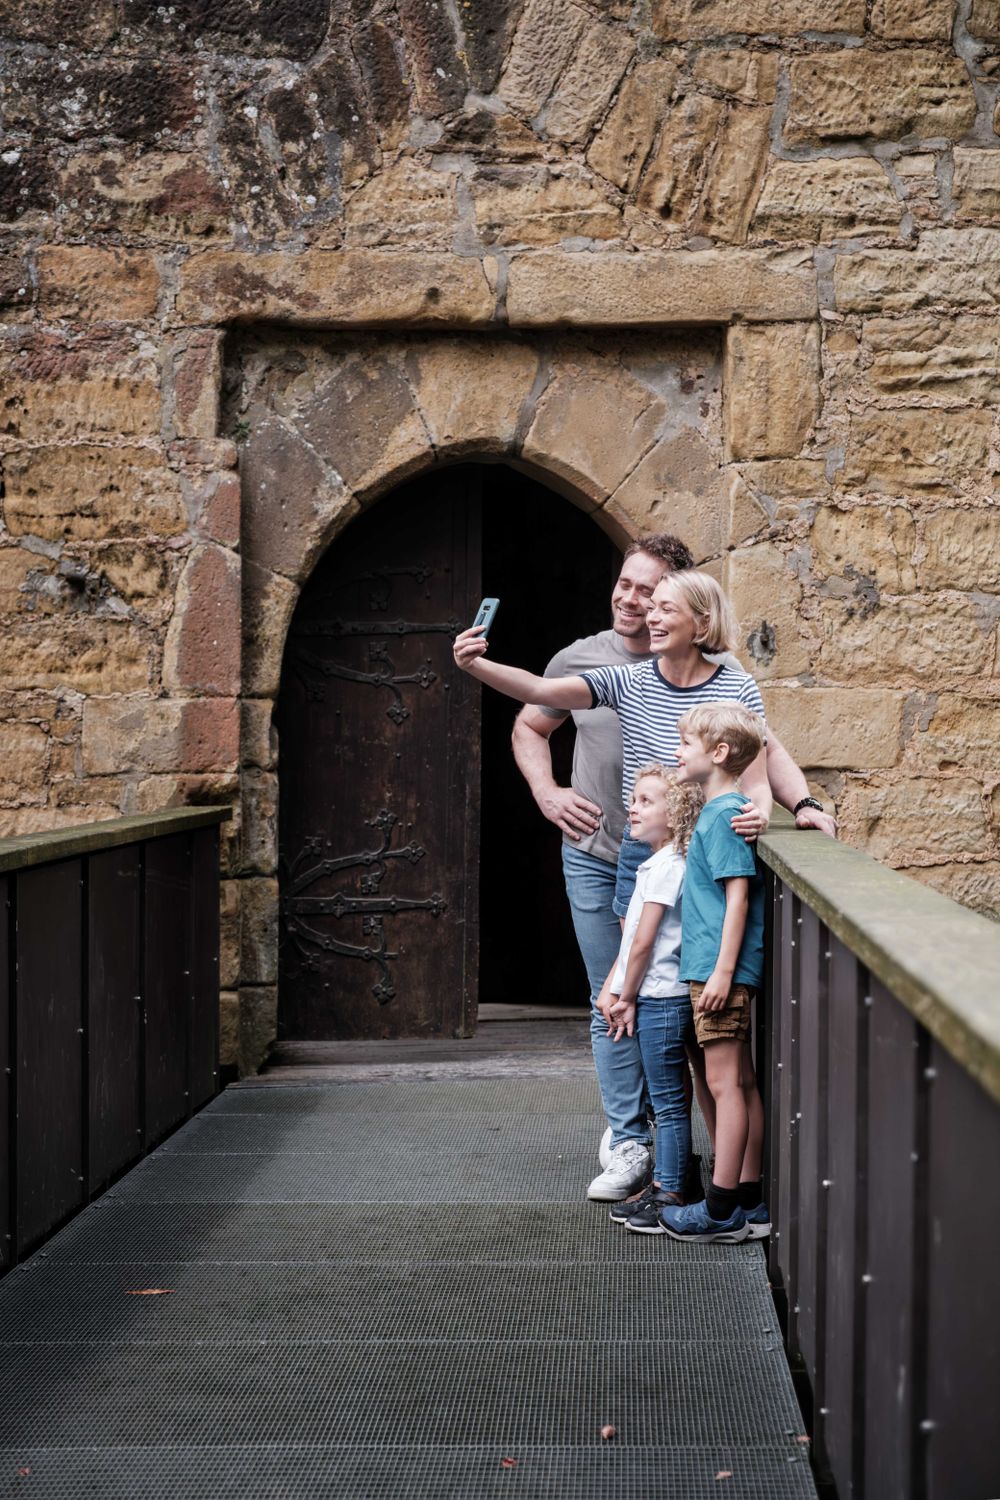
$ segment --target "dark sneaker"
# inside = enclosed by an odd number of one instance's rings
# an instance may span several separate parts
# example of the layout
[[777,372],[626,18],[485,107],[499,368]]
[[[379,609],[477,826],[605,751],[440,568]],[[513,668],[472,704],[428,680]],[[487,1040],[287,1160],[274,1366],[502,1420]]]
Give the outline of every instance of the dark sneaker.
[[632,1232],[651,1234],[662,1234],[666,1232],[661,1219],[661,1210],[670,1207],[679,1207],[684,1203],[681,1194],[657,1188],[651,1194],[646,1203],[636,1208],[626,1221],[626,1228]]
[[626,1224],[631,1215],[646,1204],[653,1195],[660,1191],[655,1185],[651,1183],[641,1191],[632,1195],[628,1198],[613,1204],[609,1211],[609,1218],[616,1224]]
[[694,1205],[679,1207],[666,1207],[662,1210],[661,1221],[664,1231],[676,1240],[705,1242],[738,1243],[749,1237],[750,1229],[744,1211],[737,1207],[728,1219],[721,1221],[711,1219],[704,1201]]
[[745,1210],[745,1216],[749,1229],[749,1239],[763,1239],[768,1237],[771,1229],[770,1217],[766,1204],[762,1203],[751,1210]]
[[689,1158],[688,1166],[685,1175],[682,1193],[684,1203],[691,1204],[704,1200],[705,1196],[701,1171],[701,1156],[693,1153]]

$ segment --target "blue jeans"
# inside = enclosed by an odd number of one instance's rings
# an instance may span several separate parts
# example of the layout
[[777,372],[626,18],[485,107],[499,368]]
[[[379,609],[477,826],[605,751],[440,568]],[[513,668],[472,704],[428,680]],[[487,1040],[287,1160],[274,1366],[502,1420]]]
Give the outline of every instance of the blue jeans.
[[691,1128],[684,1087],[687,1064],[685,1042],[693,1037],[692,1007],[688,997],[656,998],[639,994],[637,1001],[637,1020],[636,1031],[642,1063],[656,1119],[656,1150],[655,1179],[665,1191],[681,1192],[691,1151]]
[[587,972],[591,993],[591,1039],[593,1056],[605,1114],[612,1131],[612,1145],[635,1139],[647,1145],[651,1138],[647,1118],[647,1091],[637,1037],[623,1037],[616,1043],[607,1035],[607,1024],[594,1003],[617,958],[621,940],[621,928],[613,909],[616,866],[564,843],[562,850],[564,875],[577,943]]
[[654,853],[650,845],[631,837],[628,827],[626,827],[619,854],[613,904],[613,910],[618,917],[623,918],[627,915],[628,906],[635,887],[637,868]]

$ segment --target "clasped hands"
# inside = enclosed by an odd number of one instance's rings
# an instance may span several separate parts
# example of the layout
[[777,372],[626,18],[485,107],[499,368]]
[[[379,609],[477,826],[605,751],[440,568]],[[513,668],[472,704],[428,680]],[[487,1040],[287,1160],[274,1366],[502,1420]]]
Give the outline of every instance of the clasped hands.
[[601,993],[596,1002],[598,1009],[608,1023],[608,1035],[617,1042],[624,1035],[633,1036],[636,1016],[636,1000],[627,1001],[605,989]]

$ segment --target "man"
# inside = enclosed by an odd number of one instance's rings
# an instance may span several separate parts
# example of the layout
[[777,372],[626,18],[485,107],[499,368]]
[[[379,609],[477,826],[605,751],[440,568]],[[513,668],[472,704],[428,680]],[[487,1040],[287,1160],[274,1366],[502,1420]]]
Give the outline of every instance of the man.
[[[570,788],[559,787],[553,778],[550,737],[569,716],[564,710],[525,706],[516,719],[512,740],[515,759],[544,815],[562,831],[564,876],[576,935],[591,989],[591,1037],[595,1065],[609,1128],[601,1142],[602,1173],[589,1185],[589,1197],[623,1199],[645,1180],[649,1153],[635,1151],[636,1118],[644,1097],[642,1067],[635,1038],[609,1039],[607,1022],[594,1003],[616,959],[621,938],[620,912],[615,905],[617,862],[626,816],[622,801],[622,738],[616,713],[607,708],[573,711],[576,735]],[[645,618],[653,590],[667,572],[692,568],[693,556],[680,539],[663,533],[646,537],[628,547],[612,596],[612,628],[568,645],[548,663],[545,676],[571,676],[600,666],[636,664],[653,657]],[[836,823],[809,794],[804,776],[769,727],[767,750],[767,775],[776,800],[795,812],[797,826],[836,835]],[[736,831],[752,840],[763,825],[758,809],[751,806],[732,822]]]

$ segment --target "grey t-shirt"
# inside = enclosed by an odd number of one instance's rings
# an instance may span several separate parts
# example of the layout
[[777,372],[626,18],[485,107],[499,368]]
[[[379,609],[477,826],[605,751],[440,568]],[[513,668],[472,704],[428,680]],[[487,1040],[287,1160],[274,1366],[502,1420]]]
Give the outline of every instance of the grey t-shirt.
[[[601,708],[571,711],[576,733],[572,769],[572,787],[602,809],[601,824],[595,832],[575,840],[564,834],[563,843],[613,864],[617,863],[626,817],[621,795],[623,751],[621,730],[617,713],[613,709]],[[546,666],[544,676],[551,677],[577,675],[599,666],[614,665],[634,665],[653,658],[655,653],[634,654],[626,650],[619,635],[612,628],[589,637],[579,639],[556,654]],[[561,720],[567,717],[565,710],[543,707],[540,711],[550,717]]]
[[[602,809],[601,824],[595,832],[575,840],[564,834],[563,843],[616,865],[626,821],[626,811],[622,802],[623,746],[619,717],[612,708],[599,708],[571,711],[576,733],[571,778],[573,788]],[[601,665],[633,665],[656,658],[656,652],[633,653],[626,650],[621,637],[611,628],[592,636],[579,639],[557,653],[545,667],[545,677],[580,675]],[[711,663],[742,667],[728,652],[718,655],[705,655]],[[541,713],[561,721],[568,716],[565,710],[543,707]]]

